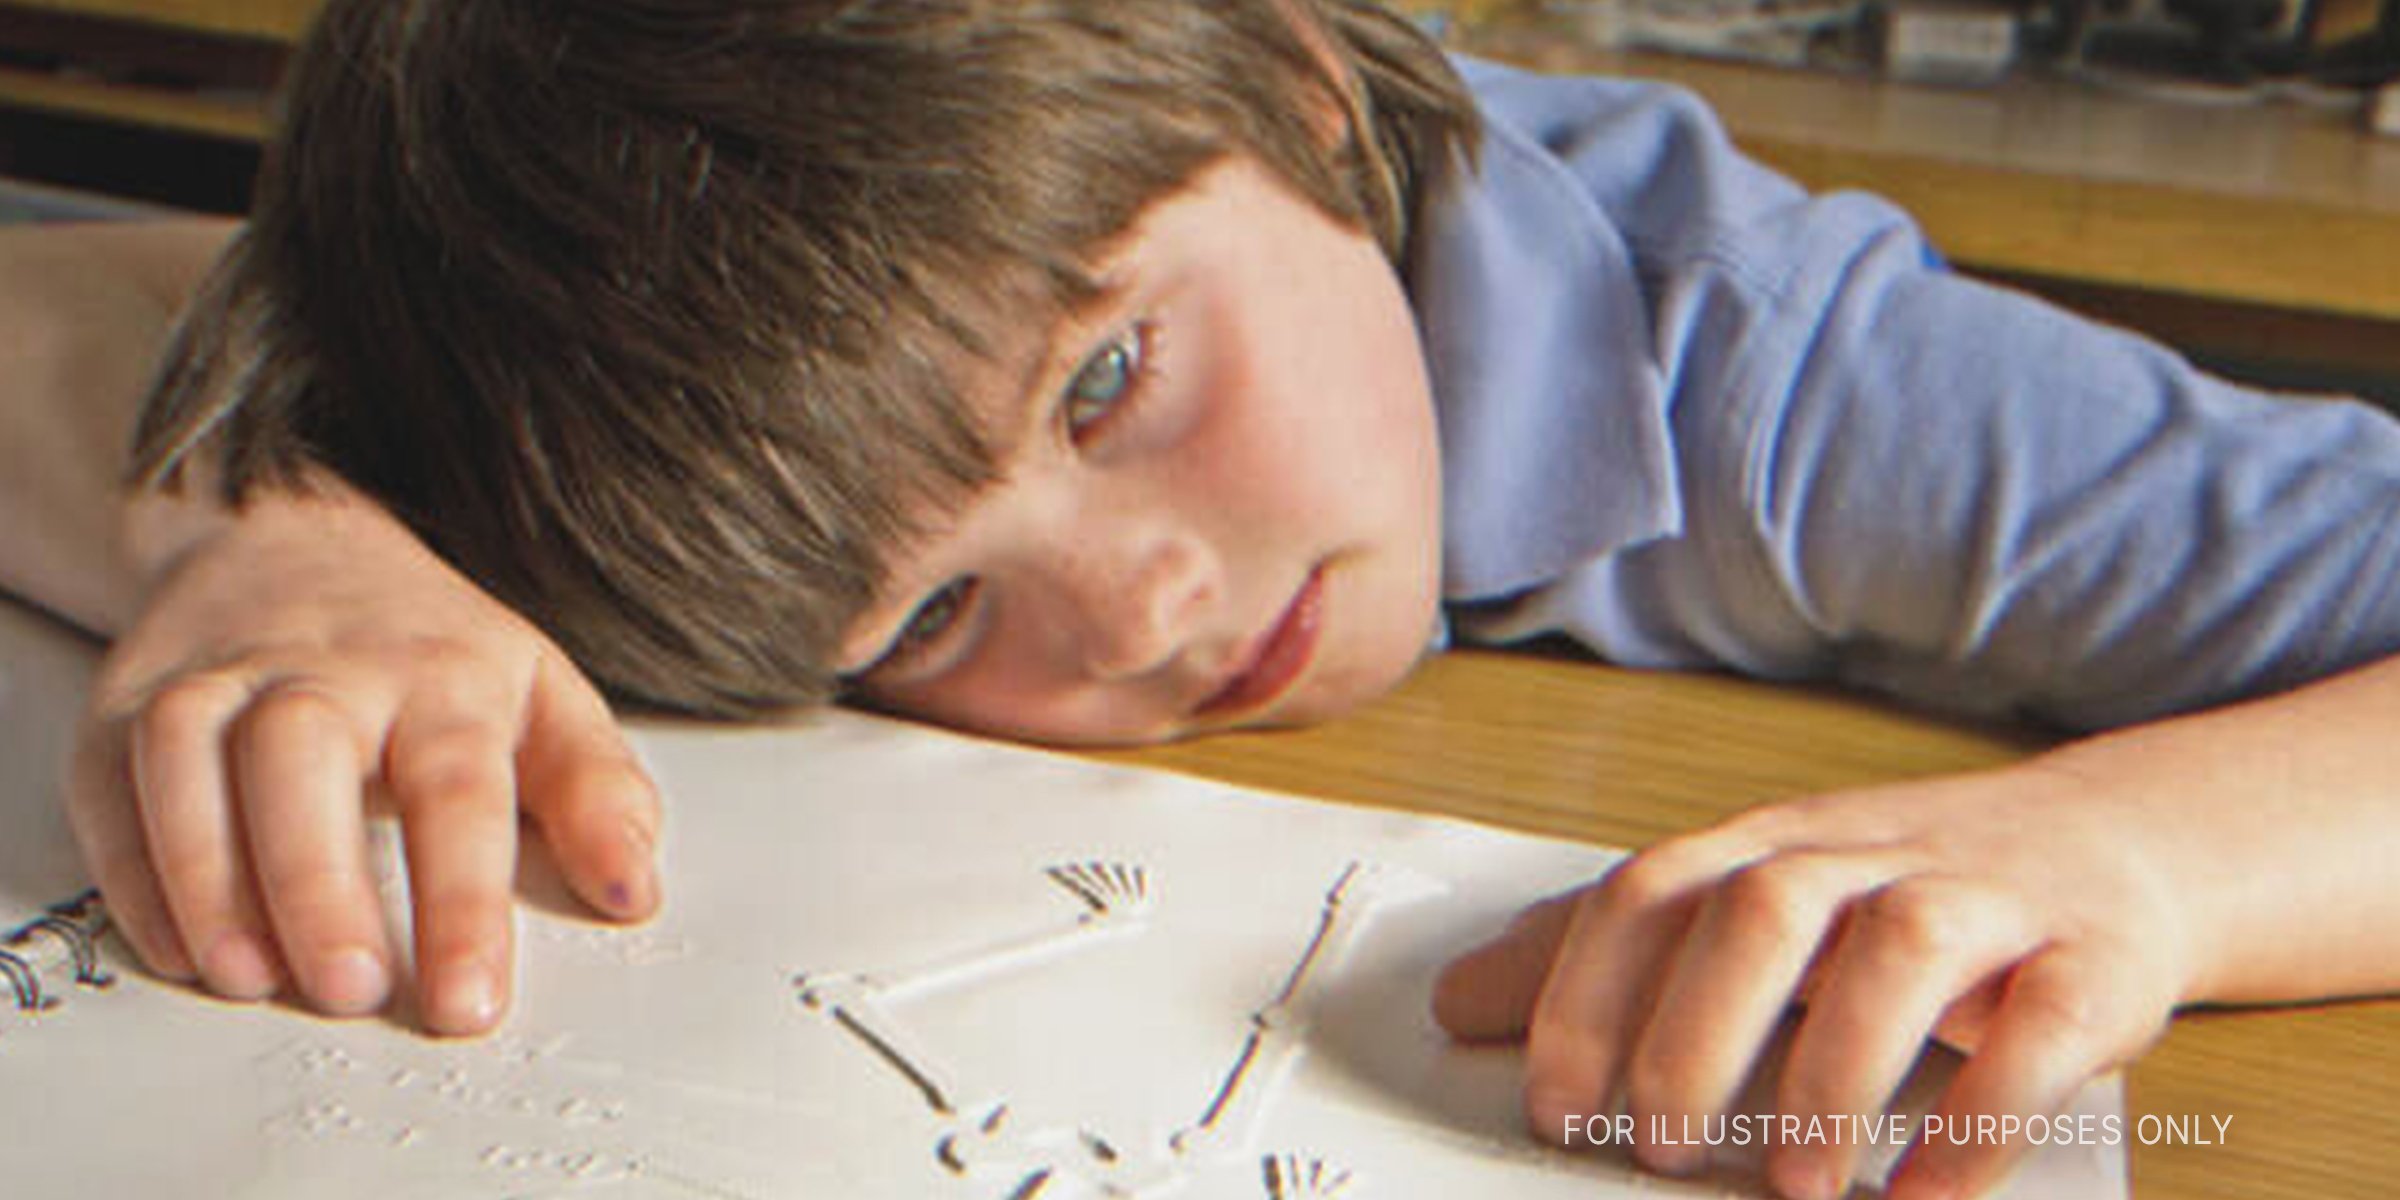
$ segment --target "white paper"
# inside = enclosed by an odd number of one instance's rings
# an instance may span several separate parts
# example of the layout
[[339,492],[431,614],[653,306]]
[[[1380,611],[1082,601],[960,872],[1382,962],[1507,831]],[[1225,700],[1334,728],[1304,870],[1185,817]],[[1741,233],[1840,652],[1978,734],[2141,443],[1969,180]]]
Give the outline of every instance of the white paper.
[[[15,1013],[0,988],[0,1150],[10,1196],[483,1198],[1056,1197],[1594,1197],[1757,1194],[1754,1151],[1698,1184],[1641,1176],[1615,1150],[1565,1154],[1522,1130],[1513,1050],[1452,1045],[1426,1013],[1432,973],[1529,899],[1591,878],[1609,853],[1444,821],[1287,799],[974,741],[853,714],[831,712],[783,729],[645,726],[635,740],[668,796],[664,915],[631,930],[586,923],[537,861],[529,867],[519,929],[521,979],[515,1011],[499,1035],[467,1044],[422,1039],[397,1020],[323,1022],[286,1005],[225,1005],[143,977],[120,943],[102,944],[119,982],[102,991],[51,974],[62,1003],[40,1014]],[[0,612],[0,930],[85,887],[57,806],[56,776],[92,650],[15,608]],[[2087,1146],[2044,1150],[2010,1187],[2012,1196],[2123,1196],[2122,1149]],[[406,915],[392,831],[375,834],[396,923]],[[2083,1112],[2121,1114],[2113,1080],[2085,1093]]]

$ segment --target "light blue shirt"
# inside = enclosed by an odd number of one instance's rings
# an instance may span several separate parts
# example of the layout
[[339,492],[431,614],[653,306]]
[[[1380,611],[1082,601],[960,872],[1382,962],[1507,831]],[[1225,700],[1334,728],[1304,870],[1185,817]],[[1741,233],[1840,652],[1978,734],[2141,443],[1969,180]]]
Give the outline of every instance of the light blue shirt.
[[1702,105],[1676,90],[1625,81],[1545,77],[1463,62],[1487,118],[1479,168],[1432,181],[1408,272],[1437,396],[1445,473],[1445,587],[1455,639],[1494,643],[1562,633],[1617,663],[1847,683],[1953,712],[2034,717],[2079,728],[2118,724],[2279,688],[2400,650],[2400,424],[2361,404],[2271,397],[2205,376],[2160,346],[1946,271],[1902,212],[1863,194],[1812,195],[1737,154]]

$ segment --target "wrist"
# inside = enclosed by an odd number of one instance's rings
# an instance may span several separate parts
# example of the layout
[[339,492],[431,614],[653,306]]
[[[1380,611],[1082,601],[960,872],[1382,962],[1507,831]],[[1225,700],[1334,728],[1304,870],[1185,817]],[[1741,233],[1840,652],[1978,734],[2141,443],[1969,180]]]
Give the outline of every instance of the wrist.
[[238,515],[216,495],[213,483],[187,480],[172,489],[143,490],[127,494],[120,509],[120,543],[124,552],[124,566],[132,584],[128,601],[137,611],[165,578],[193,552],[231,527]]
[[195,459],[173,486],[130,493],[121,509],[121,541],[132,582],[132,604],[136,611],[185,561],[228,538],[238,536],[249,542],[298,535],[319,546],[330,538],[349,543],[355,537],[406,531],[383,509],[329,471],[310,467],[296,483],[257,483],[237,502],[225,499],[213,468]]
[[2049,774],[2071,805],[2104,807],[2111,815],[2104,828],[2130,889],[2126,903],[2149,918],[2128,920],[2119,926],[2167,971],[2176,1006],[2221,1002],[2240,990],[2242,945],[2259,930],[2246,919],[2241,857],[2250,813],[2224,812],[2214,793],[2177,786],[2179,760],[2191,753],[2171,723],[2115,731],[2063,747],[2028,763]]

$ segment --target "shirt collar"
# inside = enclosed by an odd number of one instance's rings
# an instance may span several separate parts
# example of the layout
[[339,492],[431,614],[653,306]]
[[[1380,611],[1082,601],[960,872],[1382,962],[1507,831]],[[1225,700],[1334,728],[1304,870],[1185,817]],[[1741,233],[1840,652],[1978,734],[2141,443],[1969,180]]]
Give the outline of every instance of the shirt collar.
[[1432,179],[1422,207],[1408,275],[1437,406],[1444,481],[1444,593],[1451,600],[1493,599],[1553,580],[1580,562],[1680,529],[1681,511],[1667,425],[1664,381],[1652,350],[1652,324],[1624,238],[1565,164],[1522,130],[1572,118],[1554,111],[1565,89],[1467,64],[1486,116],[1477,170],[1455,165]]

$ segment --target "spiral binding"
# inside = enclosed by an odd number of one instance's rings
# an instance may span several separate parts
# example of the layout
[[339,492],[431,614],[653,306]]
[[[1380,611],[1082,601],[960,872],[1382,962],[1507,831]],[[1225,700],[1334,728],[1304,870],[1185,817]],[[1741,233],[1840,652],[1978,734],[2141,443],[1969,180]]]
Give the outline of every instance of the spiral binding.
[[59,943],[73,968],[73,984],[100,991],[115,985],[115,976],[101,965],[97,942],[109,930],[109,920],[97,889],[88,889],[74,897],[50,906],[43,915],[0,935],[0,978],[4,978],[18,1011],[40,1012],[55,1008],[61,1001],[47,990],[44,981],[46,957],[34,954],[36,940],[47,939]]

